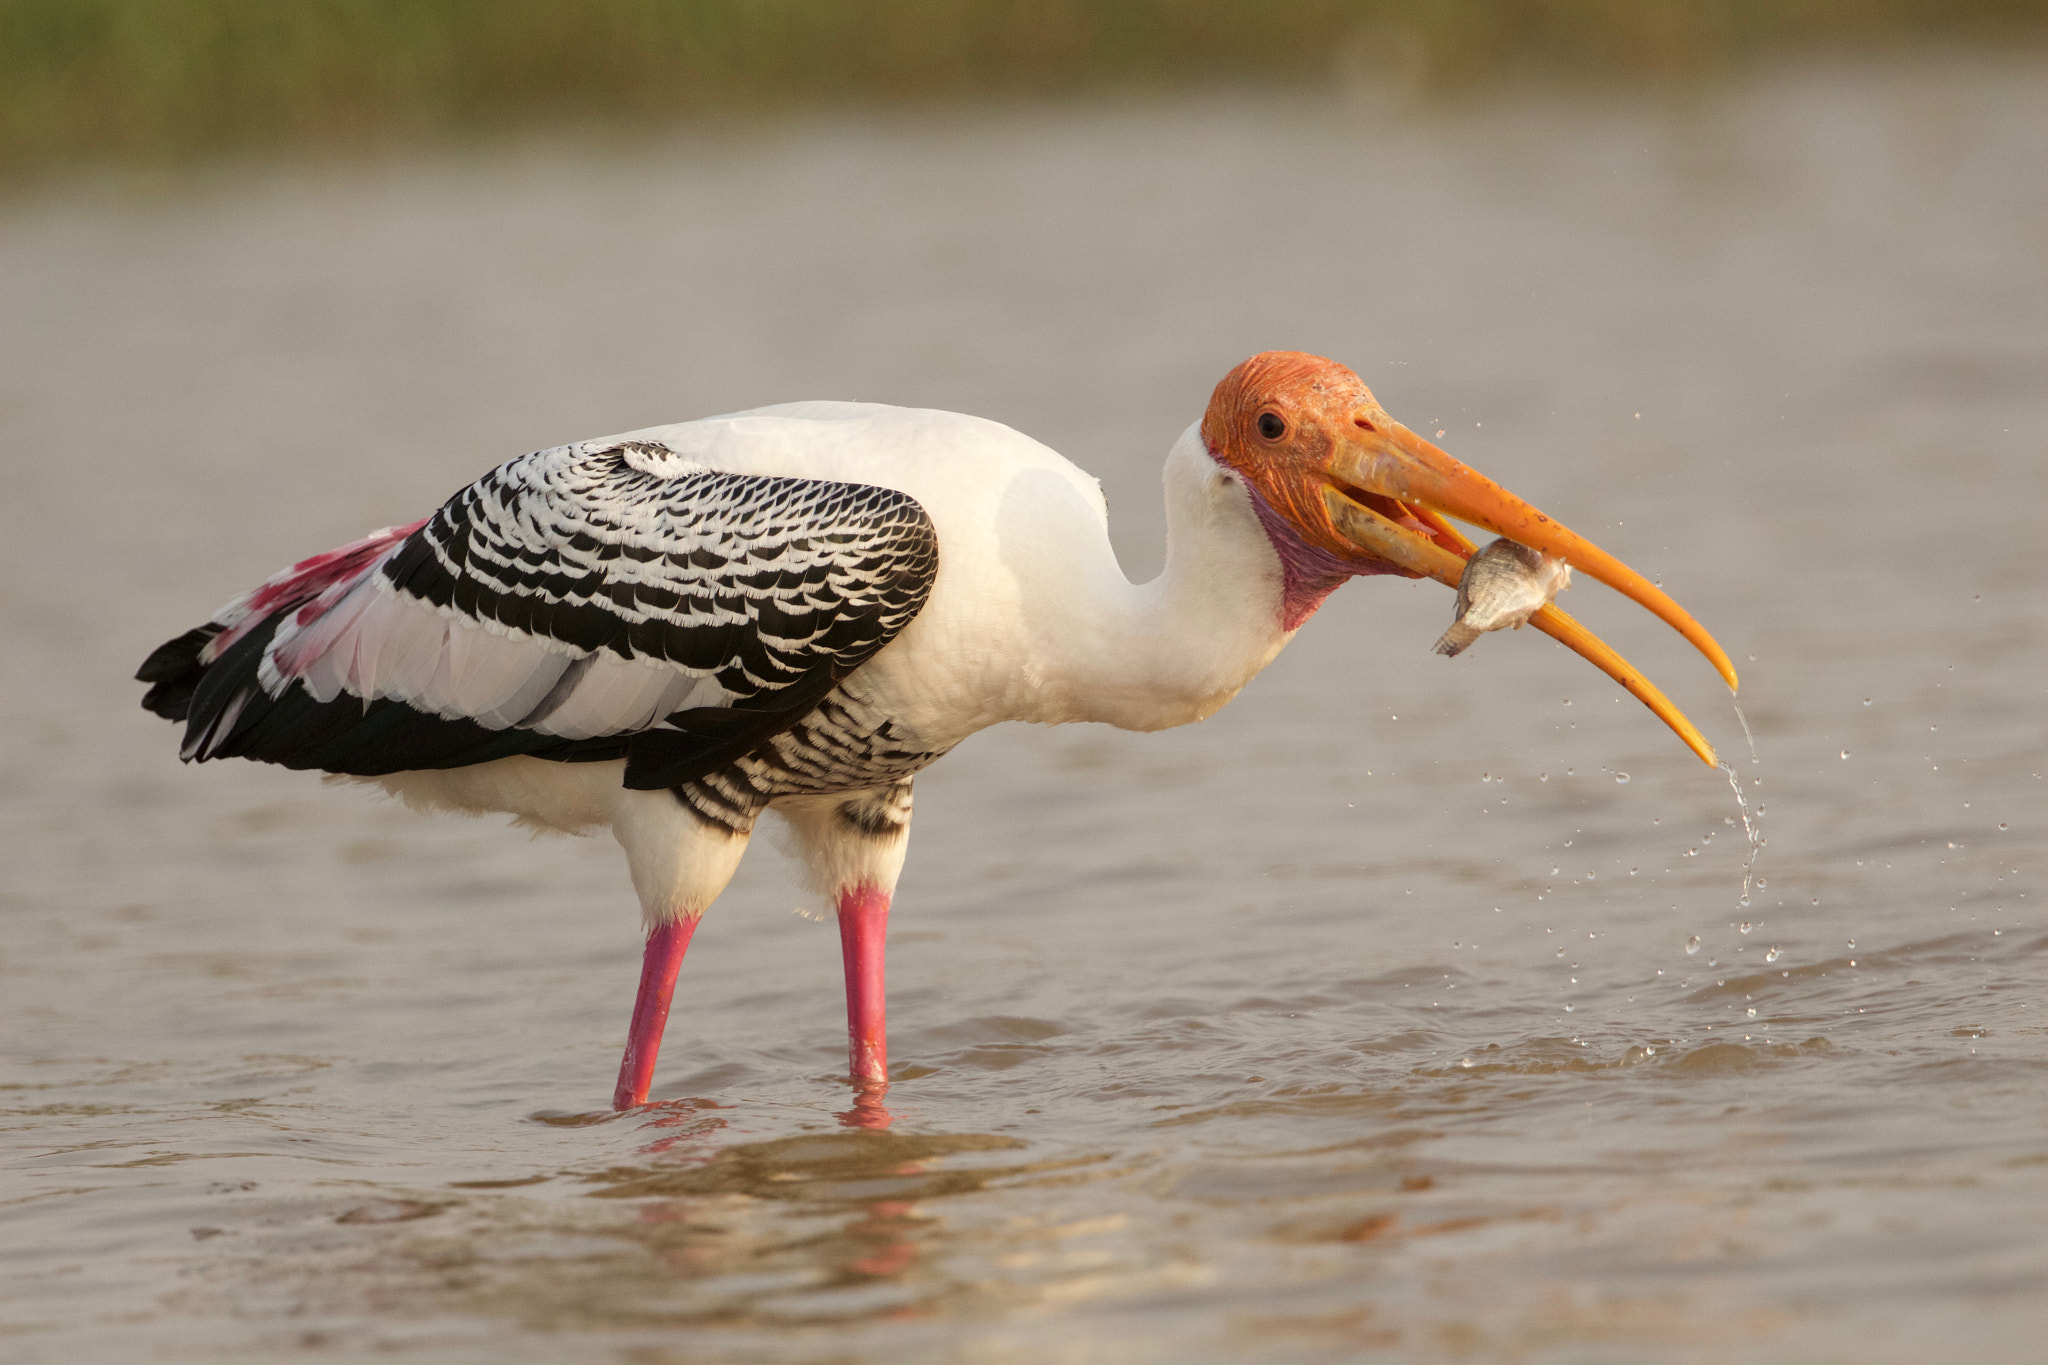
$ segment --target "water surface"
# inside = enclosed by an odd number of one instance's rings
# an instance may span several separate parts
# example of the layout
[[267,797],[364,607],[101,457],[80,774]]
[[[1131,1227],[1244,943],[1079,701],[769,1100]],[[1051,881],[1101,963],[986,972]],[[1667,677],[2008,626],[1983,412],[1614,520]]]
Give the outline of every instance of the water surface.
[[[1989,62],[1792,72],[1670,101],[1509,93],[1450,109],[1253,97],[915,122],[800,123],[629,144],[562,143],[308,169],[245,167],[195,183],[77,182],[0,208],[0,829],[2,1354],[29,1361],[327,1358],[673,1361],[2030,1360],[2048,1323],[2048,1047],[2041,982],[2048,619],[2040,554],[2048,410],[2048,69]],[[615,848],[407,812],[357,790],[247,764],[187,769],[127,678],[147,650],[284,562],[422,512],[501,458],[562,441],[799,396],[950,406],[1010,421],[1100,473],[1132,572],[1159,562],[1158,462],[1228,366],[1264,347],[1310,348],[1352,363],[1392,412],[1657,578],[1722,639],[1743,671],[1756,763],[1710,670],[1648,616],[1584,580],[1565,604],[1639,662],[1710,732],[1765,813],[1759,890],[1739,906],[1742,839],[1730,787],[1596,672],[1532,632],[1488,637],[1455,662],[1428,652],[1451,612],[1442,588],[1377,579],[1347,587],[1238,701],[1209,723],[1161,735],[1003,727],[926,773],[893,935],[891,1126],[862,1128],[844,1083],[837,949],[764,838],[693,944],[650,1110],[605,1113],[638,963],[636,909]]]

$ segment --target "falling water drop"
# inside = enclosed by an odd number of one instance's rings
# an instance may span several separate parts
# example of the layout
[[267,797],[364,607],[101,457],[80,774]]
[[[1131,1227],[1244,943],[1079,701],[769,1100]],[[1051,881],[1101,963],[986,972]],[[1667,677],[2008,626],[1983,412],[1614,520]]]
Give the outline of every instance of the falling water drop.
[[1737,716],[1745,737],[1752,764],[1755,765],[1758,761],[1753,735],[1747,722],[1746,717],[1735,695],[1731,691],[1731,706]]
[[1685,947],[1685,952],[1689,955],[1694,955],[1701,949],[1701,938],[1697,935],[1693,935],[1688,938]]
[[1753,885],[1761,888],[1763,881],[1753,876],[1757,856],[1764,841],[1761,834],[1763,807],[1760,801],[1753,820],[1736,772],[1730,764],[1724,761],[1718,765],[1727,775],[1738,802],[1738,808],[1748,845],[1743,867],[1740,903],[1748,905]]

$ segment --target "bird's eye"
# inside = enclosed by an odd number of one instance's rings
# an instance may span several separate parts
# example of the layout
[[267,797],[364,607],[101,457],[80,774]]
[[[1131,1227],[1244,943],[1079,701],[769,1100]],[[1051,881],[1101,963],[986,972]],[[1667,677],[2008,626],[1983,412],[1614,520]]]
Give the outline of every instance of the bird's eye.
[[1261,413],[1257,420],[1257,430],[1262,437],[1269,440],[1276,440],[1285,434],[1286,424],[1280,416],[1271,412]]

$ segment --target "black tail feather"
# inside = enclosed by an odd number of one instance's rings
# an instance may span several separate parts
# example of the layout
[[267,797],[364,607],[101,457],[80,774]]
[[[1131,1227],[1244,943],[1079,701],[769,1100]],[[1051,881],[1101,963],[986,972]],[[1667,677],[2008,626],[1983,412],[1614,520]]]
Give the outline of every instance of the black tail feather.
[[138,670],[137,680],[152,684],[142,704],[157,715],[186,724],[185,757],[198,760],[235,757],[355,776],[382,776],[402,771],[462,767],[522,754],[564,762],[628,758],[627,787],[655,790],[688,781],[742,756],[798,723],[837,682],[838,672],[822,669],[776,696],[773,708],[699,708],[670,718],[677,728],[572,741],[523,728],[489,729],[468,719],[437,717],[390,698],[365,701],[346,692],[323,704],[295,681],[273,698],[256,679],[264,653],[285,613],[280,613],[249,631],[211,663],[201,663],[201,653],[224,629],[216,623],[198,627],[157,648]]
[[520,728],[491,730],[468,719],[439,717],[390,698],[365,701],[346,692],[322,703],[295,680],[274,698],[257,681],[263,655],[286,613],[279,613],[244,635],[212,663],[200,664],[199,653],[221,631],[218,626],[202,627],[163,646],[149,657],[139,677],[156,683],[144,701],[153,712],[186,723],[185,756],[197,760],[242,757],[289,767],[363,776],[381,776],[402,771],[466,766],[522,754],[566,761],[617,759],[627,754],[626,735],[573,741]]
[[216,623],[209,623],[193,629],[161,645],[148,656],[135,676],[138,681],[152,684],[141,702],[145,709],[172,721],[186,721],[194,694],[208,667],[200,661],[201,653],[225,628]]

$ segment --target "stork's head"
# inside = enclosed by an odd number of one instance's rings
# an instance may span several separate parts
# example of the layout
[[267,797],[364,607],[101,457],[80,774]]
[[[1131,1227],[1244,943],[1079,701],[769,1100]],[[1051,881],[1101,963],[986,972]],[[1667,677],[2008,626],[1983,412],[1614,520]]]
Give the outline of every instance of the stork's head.
[[[1388,573],[1435,578],[1455,588],[1473,546],[1445,520],[1453,517],[1556,557],[1631,598],[1679,631],[1712,662],[1732,691],[1738,680],[1726,653],[1692,617],[1642,575],[1390,418],[1355,372],[1333,361],[1297,352],[1265,352],[1238,365],[1217,386],[1200,427],[1210,455],[1242,477],[1292,579],[1305,572],[1316,575],[1307,609],[1345,575]],[[1530,623],[1564,642],[1643,700],[1709,763],[1715,761],[1710,746],[1648,680],[1605,644],[1555,607],[1545,607]]]

